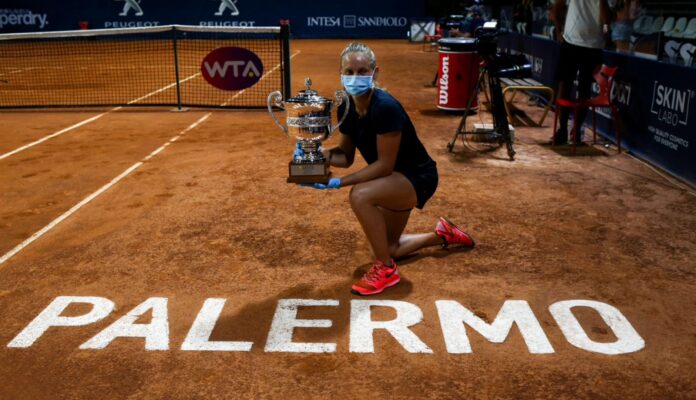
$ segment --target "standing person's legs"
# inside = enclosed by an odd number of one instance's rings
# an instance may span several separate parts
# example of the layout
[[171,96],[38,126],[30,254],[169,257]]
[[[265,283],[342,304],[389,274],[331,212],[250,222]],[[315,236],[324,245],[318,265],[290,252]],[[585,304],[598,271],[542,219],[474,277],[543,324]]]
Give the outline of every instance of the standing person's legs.
[[[602,62],[602,53],[601,49],[597,49],[581,48],[582,55],[579,67],[578,82],[578,99],[586,100],[592,97],[592,84],[594,81],[594,74]],[[577,126],[581,128],[586,116],[588,112],[588,108],[583,108],[578,114],[578,121]],[[580,132],[576,133],[578,141],[581,141]]]
[[[560,108],[559,123],[559,127],[557,132],[554,132],[556,144],[562,144],[567,142],[568,138],[567,131],[568,133],[567,124],[568,124],[569,110],[566,108]],[[557,97],[560,98],[568,99],[570,94],[570,86],[572,85],[572,81],[568,82],[564,81],[559,81],[558,86],[557,93]]]
[[[576,50],[580,47],[564,42],[561,43],[557,75],[557,79],[559,83],[557,94],[557,98],[562,98],[569,99],[571,88],[577,73],[580,61]],[[559,118],[559,128],[557,132],[554,132],[556,144],[565,144],[568,140],[568,121],[570,110],[566,108],[561,108]]]

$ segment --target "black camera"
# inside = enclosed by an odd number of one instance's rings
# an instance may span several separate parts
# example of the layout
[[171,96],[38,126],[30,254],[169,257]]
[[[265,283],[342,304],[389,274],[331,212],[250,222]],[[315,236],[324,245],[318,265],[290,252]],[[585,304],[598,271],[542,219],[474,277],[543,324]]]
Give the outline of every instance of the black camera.
[[477,53],[485,60],[488,73],[499,78],[514,78],[518,79],[531,77],[532,68],[528,60],[522,54],[510,55],[512,54],[498,52],[497,45],[498,41],[497,38],[501,34],[497,27],[497,21],[491,21],[486,23],[475,31]]

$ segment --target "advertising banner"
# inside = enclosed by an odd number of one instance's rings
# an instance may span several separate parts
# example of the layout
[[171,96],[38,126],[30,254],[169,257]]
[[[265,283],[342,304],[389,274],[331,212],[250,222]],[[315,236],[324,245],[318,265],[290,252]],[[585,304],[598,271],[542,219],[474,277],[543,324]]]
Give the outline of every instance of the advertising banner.
[[[657,61],[632,57],[611,52],[605,52],[605,63],[619,66],[617,80],[612,95],[613,100],[621,109],[622,135],[626,145],[631,151],[696,185],[696,80],[693,79],[696,69]],[[609,121],[604,118],[606,129]]]
[[[622,146],[637,155],[689,182],[696,185],[696,91],[695,68],[606,51],[604,55],[604,63],[618,67],[611,95],[612,100],[619,108]],[[504,50],[523,53],[533,62],[533,78],[554,88],[554,76],[558,60],[558,45],[552,40],[511,33],[500,37],[498,46]],[[609,109],[599,109],[597,120],[598,132],[609,139],[614,139],[614,126]],[[599,93],[596,84],[593,93]]]
[[559,47],[555,42],[551,40],[513,33],[502,34],[498,39],[499,48],[512,53],[520,53],[525,55],[532,65],[532,77],[539,82],[550,87],[554,87],[556,68],[559,51]]
[[349,2],[328,2],[253,0],[100,0],[96,1],[76,0],[49,1],[44,0],[8,0],[0,7],[0,33],[44,31],[135,27],[174,24],[213,26],[277,26],[280,20],[289,20],[294,38],[408,38],[411,18],[423,18],[425,5],[423,0],[384,0],[377,2],[365,0],[357,0]]

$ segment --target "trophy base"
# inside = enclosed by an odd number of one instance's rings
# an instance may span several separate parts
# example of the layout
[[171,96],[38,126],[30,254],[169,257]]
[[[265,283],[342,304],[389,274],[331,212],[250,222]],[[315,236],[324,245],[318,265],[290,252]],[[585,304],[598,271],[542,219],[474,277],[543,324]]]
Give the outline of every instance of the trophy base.
[[328,162],[314,163],[296,163],[292,160],[289,164],[289,176],[287,180],[288,183],[306,183],[310,184],[315,183],[327,184],[331,176]]

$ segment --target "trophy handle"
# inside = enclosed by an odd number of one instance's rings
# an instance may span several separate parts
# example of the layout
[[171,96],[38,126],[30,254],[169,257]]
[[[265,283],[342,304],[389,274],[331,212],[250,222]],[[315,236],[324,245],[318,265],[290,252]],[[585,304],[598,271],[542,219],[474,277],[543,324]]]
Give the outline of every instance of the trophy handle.
[[273,106],[277,106],[283,108],[282,101],[282,95],[280,91],[275,91],[270,93],[267,99],[267,104],[268,110],[272,118],[277,126],[289,137],[288,132],[288,128],[280,123],[278,119],[275,116],[273,110]]
[[330,134],[332,134],[343,122],[347,116],[349,109],[349,98],[346,92],[342,90],[339,90],[335,93],[335,97],[337,101],[336,108],[342,104],[346,104],[346,107],[344,108],[344,112],[340,119],[336,125],[330,128]]

